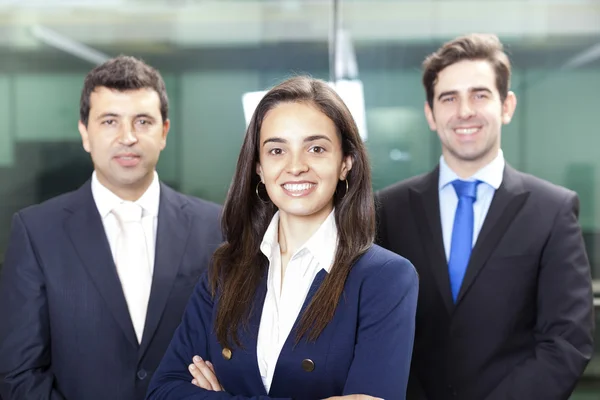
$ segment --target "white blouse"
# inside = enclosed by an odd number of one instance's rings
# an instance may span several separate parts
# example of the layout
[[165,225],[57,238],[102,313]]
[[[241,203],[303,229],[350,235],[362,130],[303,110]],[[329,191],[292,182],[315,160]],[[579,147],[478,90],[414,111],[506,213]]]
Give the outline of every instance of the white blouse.
[[282,285],[282,269],[280,247],[278,241],[279,211],[275,214],[263,238],[260,249],[269,261],[267,291],[258,332],[257,355],[260,372],[265,389],[269,392],[278,358],[298,316],[314,279],[321,269],[325,269],[329,273],[331,269],[337,247],[338,234],[333,210],[315,233],[310,237],[308,241],[295,252],[288,263]]

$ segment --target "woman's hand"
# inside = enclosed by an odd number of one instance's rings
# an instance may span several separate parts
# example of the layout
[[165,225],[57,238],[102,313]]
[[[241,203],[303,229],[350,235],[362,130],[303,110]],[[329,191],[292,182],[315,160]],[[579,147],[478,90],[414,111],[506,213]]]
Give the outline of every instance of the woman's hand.
[[[193,378],[192,384],[207,390],[218,391],[223,391],[222,387],[218,381],[215,374],[214,367],[210,361],[204,361],[200,356],[193,356],[193,363],[189,365],[189,370]],[[383,400],[383,399],[361,394],[354,394],[356,395],[337,396],[329,398],[325,400]]]
[[191,383],[206,390],[218,391],[222,391],[223,389],[216,377],[214,367],[210,361],[204,361],[200,356],[194,356],[192,365],[191,363],[188,368],[193,378]]

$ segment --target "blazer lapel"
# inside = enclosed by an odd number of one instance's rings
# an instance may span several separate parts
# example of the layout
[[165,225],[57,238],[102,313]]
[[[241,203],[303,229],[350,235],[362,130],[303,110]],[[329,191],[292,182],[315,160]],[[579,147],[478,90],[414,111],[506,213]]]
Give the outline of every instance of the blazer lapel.
[[457,300],[457,306],[466,294],[485,264],[500,240],[512,222],[515,216],[523,206],[529,194],[523,187],[521,180],[517,172],[507,164],[504,171],[502,183],[496,192],[491,203],[483,225],[472,252]]
[[127,304],[121,286],[103,224],[92,195],[90,180],[78,190],[74,193],[72,202],[66,205],[65,209],[73,215],[65,221],[64,228],[88,274],[127,338],[137,348],[138,343],[128,310]]
[[156,330],[165,308],[168,297],[176,277],[190,232],[191,224],[191,218],[183,209],[186,204],[185,198],[176,194],[173,190],[161,183],[160,200],[155,249],[155,257],[151,291],[147,311],[144,331],[141,344],[139,357],[141,358],[147,349]]
[[[262,398],[267,396],[260,372],[257,355],[257,347],[258,335],[267,289],[267,281],[268,275],[267,268],[265,265],[264,271],[253,298],[250,308],[250,312],[247,324],[242,324],[238,330],[238,337],[242,345],[241,348],[234,346],[230,349],[233,355],[227,363],[234,363],[235,367],[228,371],[221,372],[226,375],[222,379],[226,389],[230,383],[232,387],[242,387],[256,396]],[[214,343],[219,349],[217,357],[221,357],[222,348],[214,336],[213,337]],[[239,373],[240,370],[245,372],[242,374]]]
[[280,364],[280,360],[286,357],[286,353],[292,352],[296,345],[296,335],[302,315],[312,300],[315,294],[328,274],[324,269],[321,269],[314,279],[308,292],[302,307],[286,340],[279,355],[275,369],[272,382],[269,393],[273,397],[279,397],[278,394],[287,392],[287,382],[285,374],[279,366]]
[[263,276],[256,293],[253,303],[247,329],[240,329],[240,341],[244,344],[245,350],[251,357],[251,366],[253,377],[253,383],[256,382],[257,396],[267,396],[267,393],[263,384],[258,361],[257,347],[258,335],[264,304],[266,298],[268,274],[268,266],[265,267]]
[[419,231],[420,241],[424,246],[425,253],[428,258],[428,264],[434,277],[447,309],[449,313],[452,313],[454,307],[443,241],[440,214],[438,182],[439,180],[439,166],[435,170],[425,176],[422,181],[410,190],[410,201],[411,209],[414,210],[414,217]]

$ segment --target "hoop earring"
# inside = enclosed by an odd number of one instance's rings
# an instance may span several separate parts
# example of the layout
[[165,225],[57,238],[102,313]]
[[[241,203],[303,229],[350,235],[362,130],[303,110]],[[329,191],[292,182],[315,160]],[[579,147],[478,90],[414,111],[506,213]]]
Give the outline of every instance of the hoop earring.
[[255,191],[257,196],[261,202],[265,204],[269,204],[269,201],[264,201],[259,194],[259,186],[262,182],[263,181],[259,181],[256,186],[256,187]]
[[346,187],[346,191],[343,197],[342,198],[346,196],[348,194],[349,186],[348,179],[346,179],[348,178],[344,179]]

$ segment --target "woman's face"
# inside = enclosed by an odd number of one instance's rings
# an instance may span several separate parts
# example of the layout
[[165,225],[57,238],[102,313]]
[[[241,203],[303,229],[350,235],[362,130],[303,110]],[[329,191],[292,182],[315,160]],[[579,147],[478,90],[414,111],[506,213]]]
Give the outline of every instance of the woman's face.
[[298,217],[324,220],[333,208],[333,197],[339,181],[345,179],[352,166],[351,156],[344,157],[340,137],[332,120],[315,107],[307,103],[288,102],[279,104],[265,115],[260,132],[259,153],[259,161],[256,168],[271,200],[279,210],[282,217]]

